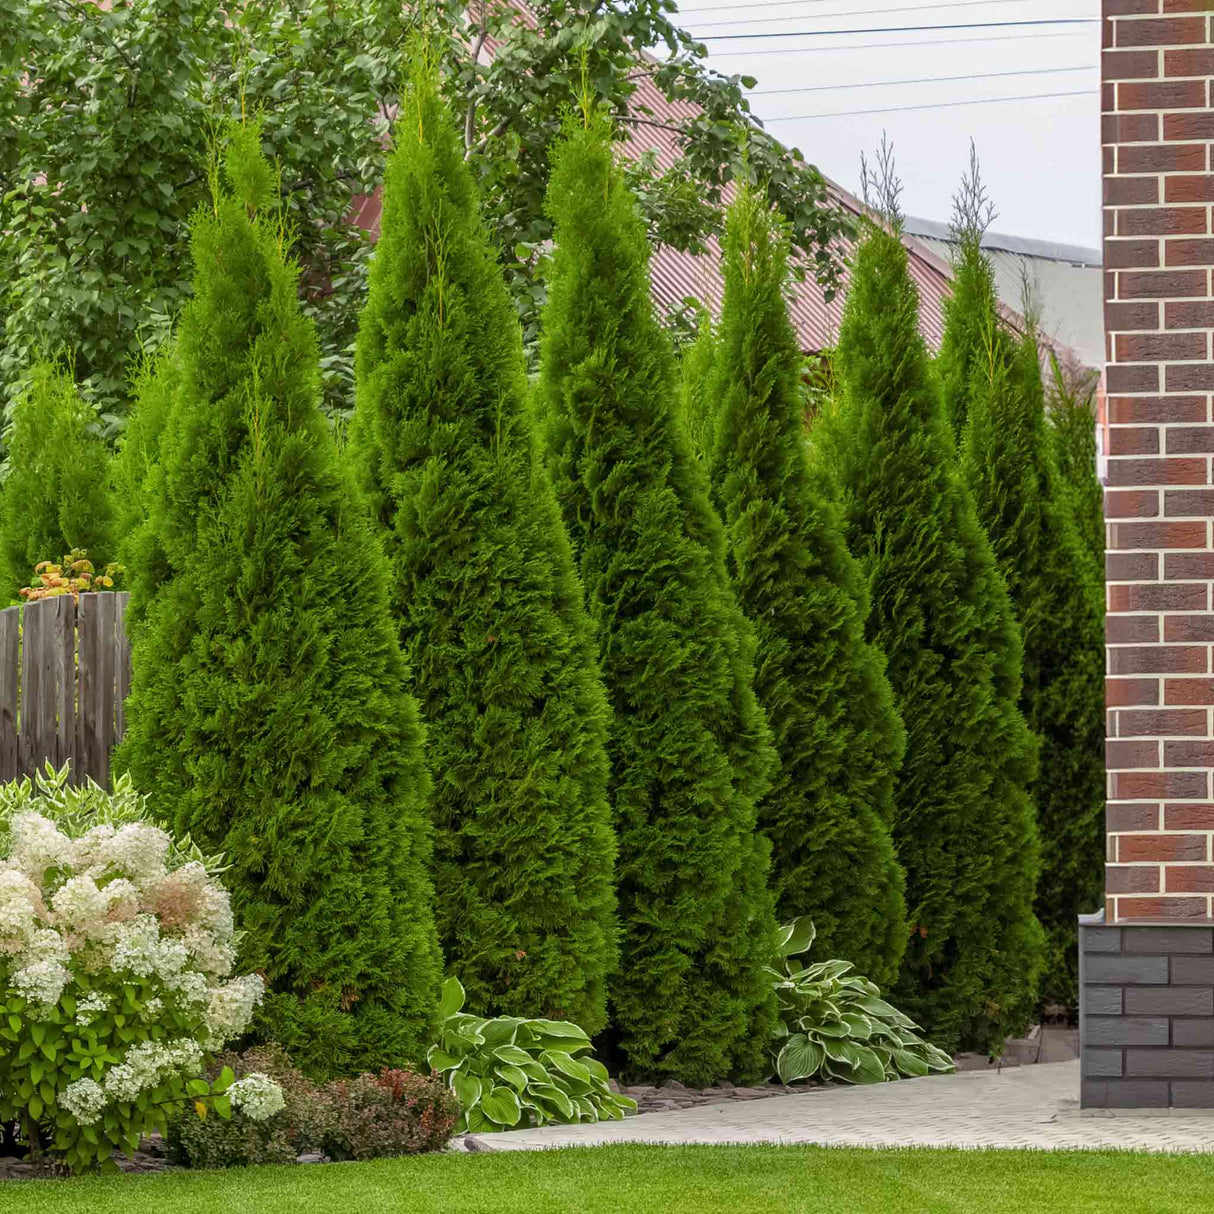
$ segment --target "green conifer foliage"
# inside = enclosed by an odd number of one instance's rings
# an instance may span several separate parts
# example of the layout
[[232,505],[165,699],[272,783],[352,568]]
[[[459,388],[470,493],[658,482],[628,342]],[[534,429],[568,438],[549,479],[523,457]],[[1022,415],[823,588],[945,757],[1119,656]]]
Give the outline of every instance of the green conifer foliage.
[[864,639],[868,592],[860,567],[848,552],[830,482],[808,463],[800,380],[801,356],[783,298],[788,272],[785,238],[758,197],[744,192],[730,209],[725,245],[725,293],[716,377],[705,397],[715,402],[708,467],[714,500],[726,525],[729,568],[738,599],[757,635],[756,689],[774,733],[781,764],[774,785],[760,805],[759,823],[772,842],[772,882],[781,923],[806,914],[813,918],[824,955],[846,959],[884,985],[896,976],[906,943],[905,881],[891,842],[895,778],[906,742],[880,652]]
[[98,568],[113,559],[113,519],[107,479],[109,456],[92,409],[79,397],[69,367],[49,362],[36,365],[16,406],[8,442],[9,473],[0,496],[0,605],[16,600],[18,588],[29,585],[35,565],[43,561],[56,561],[74,549],[83,549]]
[[1097,475],[1096,414],[1094,403],[1095,375],[1087,376],[1088,384],[1078,383],[1062,369],[1055,355],[1050,352],[1051,370],[1047,402],[1048,430],[1056,462],[1069,498],[1080,538],[1091,559],[1097,580],[1103,580],[1105,567],[1105,523],[1103,509],[1103,488]]
[[965,389],[967,421],[961,451],[961,468],[1009,589],[1024,644],[1022,713],[1041,741],[1039,773],[1034,789],[1042,857],[1036,912],[1048,934],[1048,959],[1042,994],[1047,1001],[1073,1005],[1077,996],[1077,915],[1090,912],[1101,900],[1104,845],[1104,668],[1103,589],[1076,529],[1070,496],[1055,462],[1047,428],[1039,348],[1033,332],[1017,337],[999,320],[990,264],[980,248],[980,228],[961,225],[960,252],[953,276],[957,291],[946,307],[946,338],[941,357],[946,377],[961,382],[960,366],[969,367]]
[[710,504],[705,473],[692,455],[678,412],[674,354],[651,309],[645,225],[613,159],[606,122],[594,117],[570,129],[557,149],[547,205],[556,227],[556,245],[544,318],[537,406],[552,474],[599,634],[604,673],[615,712],[611,776],[620,843],[619,884],[623,936],[621,972],[612,989],[612,1018],[627,1071],[703,1083],[730,1074],[761,1075],[774,1011],[762,969],[774,929],[766,841],[755,831],[757,802],[768,786],[774,759],[770,731],[753,692],[753,636],[735,600],[725,571],[722,527]]
[[1032,806],[1027,792],[1035,767],[1033,738],[1018,710],[1022,652],[1007,590],[958,469],[940,389],[918,328],[918,297],[897,230],[871,225],[855,259],[838,348],[841,397],[837,412],[820,420],[813,433],[819,456],[839,477],[849,546],[866,570],[872,599],[867,636],[887,654],[889,679],[907,732],[907,749],[896,791],[895,846],[906,873],[911,937],[894,1000],[943,1046],[993,1047],[1005,1033],[1023,1025],[1034,1006],[1042,946],[1041,929],[1031,911],[1039,858]]
[[151,502],[149,491],[153,471],[158,463],[160,439],[168,418],[178,378],[178,369],[174,345],[170,342],[154,355],[140,361],[131,388],[133,404],[120,439],[117,452],[110,465],[111,494],[115,513],[115,547],[119,559],[128,569],[157,567],[152,575],[158,580],[168,575],[154,529],[146,526]]
[[679,359],[680,379],[679,401],[684,424],[693,454],[700,461],[706,460],[713,445],[713,431],[715,407],[711,394],[715,391],[715,374],[718,343],[710,315],[706,308],[699,316],[695,340],[684,348]]
[[397,623],[431,733],[431,761],[436,780],[436,885],[440,936],[450,966],[479,1012],[570,1018],[593,1034],[606,1024],[606,980],[616,961],[618,943],[613,882],[615,843],[607,792],[608,705],[599,670],[594,634],[550,483],[534,459],[520,328],[491,246],[456,131],[426,68],[420,67],[406,97],[386,180],[384,217],[356,350],[357,403],[349,447],[384,534]]
[[134,685],[128,704],[128,733],[116,757],[167,822],[227,857],[235,913],[245,932],[241,964],[265,975],[269,992],[257,1023],[258,1036],[280,1042],[306,1071],[322,1076],[423,1059],[435,1012],[442,966],[433,921],[424,737],[389,613],[383,558],[357,489],[342,464],[320,410],[317,336],[297,304],[297,267],[284,261],[285,238],[273,208],[276,186],[252,125],[233,130],[225,157],[230,191],[215,186],[214,203],[193,221],[194,297],[181,317],[176,356],[177,382],[148,484],[148,521],[169,561],[165,567],[132,569]]

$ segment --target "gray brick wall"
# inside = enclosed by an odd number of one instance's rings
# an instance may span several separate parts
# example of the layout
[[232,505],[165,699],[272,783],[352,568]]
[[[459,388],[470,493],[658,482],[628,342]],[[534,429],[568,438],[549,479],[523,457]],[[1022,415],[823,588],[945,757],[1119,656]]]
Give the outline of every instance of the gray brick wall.
[[1214,1108],[1214,925],[1169,925],[1108,926],[1102,914],[1080,918],[1080,1024],[1082,1067],[1081,1107],[1088,1109],[1177,1108]]

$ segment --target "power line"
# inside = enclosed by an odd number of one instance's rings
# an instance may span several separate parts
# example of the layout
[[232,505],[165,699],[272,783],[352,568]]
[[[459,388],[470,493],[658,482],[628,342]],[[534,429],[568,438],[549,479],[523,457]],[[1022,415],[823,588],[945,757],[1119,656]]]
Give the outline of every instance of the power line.
[[[843,0],[756,0],[756,2],[734,3],[712,6],[700,6],[680,9],[671,16],[677,18],[692,12],[703,12],[708,13],[738,9],[801,7],[806,5],[839,2]],[[989,3],[1027,2],[1027,0],[982,0]]]
[[891,27],[851,28],[831,30],[797,31],[784,31],[769,33],[755,33],[700,36],[697,40],[702,41],[765,39],[910,32],[1057,25],[1076,25],[1099,24],[1100,18],[1054,18],[1004,22],[984,22]]
[[1093,96],[1098,94],[1098,88],[1071,91],[976,99],[947,102],[885,107],[867,109],[779,116],[762,120],[765,125],[776,122],[900,112],[1020,101],[1077,96]]
[[968,81],[978,79],[1069,73],[1098,70],[1099,65],[1080,65],[1082,66],[1035,69],[1029,69],[938,77],[907,78],[901,79],[780,89],[751,90],[749,96],[807,93],[862,88],[871,88],[932,83]]
[[770,48],[749,50],[722,50],[718,54],[732,58],[777,55],[802,55],[815,53],[904,47],[911,48],[940,45],[954,45],[1052,38],[1074,37],[1086,32],[1081,30],[1066,30],[1068,31],[976,36],[955,38],[835,45]]
[[[844,14],[822,14],[822,20],[838,16],[855,17],[873,14],[908,12],[916,12],[961,7],[987,6],[997,2],[1004,5],[1016,3],[1027,3],[1031,0],[945,0],[945,2],[920,5],[904,5],[893,7],[849,11]],[[758,24],[772,24],[797,20],[808,15],[800,13],[782,17],[705,22],[710,27],[721,27],[742,25],[751,26]]]

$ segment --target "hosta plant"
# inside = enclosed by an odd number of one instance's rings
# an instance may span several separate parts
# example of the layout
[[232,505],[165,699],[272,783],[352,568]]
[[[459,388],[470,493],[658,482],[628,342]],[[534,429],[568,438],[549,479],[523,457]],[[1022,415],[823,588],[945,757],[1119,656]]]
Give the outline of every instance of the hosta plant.
[[[15,1123],[32,1159],[73,1169],[112,1168],[115,1148],[133,1152],[143,1134],[166,1128],[168,1117],[192,1104],[198,1116],[229,1116],[234,1106],[252,1118],[270,1117],[284,1105],[280,1088],[264,1075],[251,1074],[238,1081],[225,1069],[214,1082],[202,1077],[207,1057],[246,1028],[263,989],[259,976],[230,978],[237,940],[227,893],[192,848],[176,846],[165,832],[142,818],[142,801],[126,787],[113,807],[95,786],[79,795],[64,790],[65,773],[49,773],[40,783],[51,795],[34,795],[24,782],[0,796],[0,1123]],[[82,811],[82,803],[93,803],[96,815]]]
[[483,1132],[556,1123],[594,1122],[607,1119],[617,1120],[636,1108],[635,1101],[611,1091],[607,1069],[590,1055],[592,1047],[587,1035],[576,1025],[566,1021],[512,1017],[482,1018],[463,1012],[465,991],[457,979],[451,978],[444,984],[439,1014],[441,1028],[438,1042],[428,1050],[427,1061],[443,1078],[460,1101],[461,1115],[455,1132]]
[[812,920],[804,916],[779,928],[771,974],[779,1008],[780,1022],[773,1044],[776,1074],[784,1084],[814,1077],[853,1083],[871,1083],[953,1070],[952,1058],[920,1037],[919,1026],[883,999],[876,984],[854,973],[851,963],[835,959],[806,965],[799,957],[810,949],[816,934]]

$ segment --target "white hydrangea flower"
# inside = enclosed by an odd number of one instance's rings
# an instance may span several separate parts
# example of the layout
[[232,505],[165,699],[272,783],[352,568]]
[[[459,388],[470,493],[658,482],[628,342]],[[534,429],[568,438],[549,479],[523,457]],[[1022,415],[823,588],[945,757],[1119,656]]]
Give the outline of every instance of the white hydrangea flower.
[[153,1089],[165,1078],[176,1072],[198,1073],[202,1064],[202,1051],[197,1042],[184,1037],[168,1045],[153,1041],[137,1043],[128,1050],[122,1062],[111,1067],[104,1080],[104,1088],[109,1098],[121,1102],[135,1100],[141,1092]]
[[11,868],[0,870],[0,953],[18,953],[27,947],[38,929],[38,913],[41,901],[40,889],[24,874]]
[[76,1023],[82,1027],[87,1027],[100,1015],[107,1011],[109,1006],[109,998],[98,992],[91,992],[78,1000],[76,1006]]
[[75,858],[73,842],[48,819],[38,813],[26,812],[15,815],[11,824],[9,864],[40,883],[48,870],[72,868]]
[[146,822],[124,824],[108,842],[103,854],[108,866],[142,885],[150,884],[162,879],[172,840],[165,831]]
[[104,1089],[92,1079],[84,1078],[70,1084],[59,1094],[59,1104],[70,1113],[82,1125],[90,1125],[98,1120],[107,1102],[107,1097]]
[[10,977],[10,985],[33,1004],[46,1008],[53,1007],[59,1000],[72,978],[70,971],[57,961],[52,959],[35,960],[16,971]]
[[114,933],[114,944],[111,962],[114,969],[128,971],[138,977],[147,978],[156,972],[159,955],[160,934],[157,920],[151,914],[141,914],[129,923],[120,925]]
[[53,896],[51,906],[57,926],[87,939],[96,939],[103,936],[108,925],[109,898],[90,876],[80,875],[68,878]]
[[252,1018],[255,1008],[264,995],[264,983],[258,975],[247,975],[228,982],[211,990],[208,1008],[204,1018],[211,1040],[216,1043],[228,1040],[244,1032]]
[[228,1090],[233,1106],[239,1109],[249,1118],[256,1121],[263,1121],[285,1108],[285,1101],[280,1086],[261,1073],[253,1073],[235,1082]]

